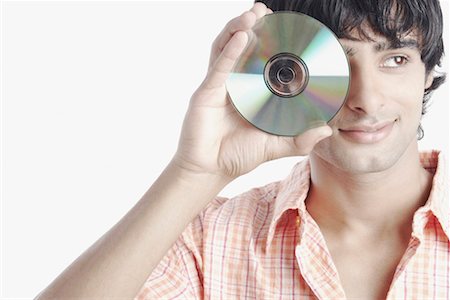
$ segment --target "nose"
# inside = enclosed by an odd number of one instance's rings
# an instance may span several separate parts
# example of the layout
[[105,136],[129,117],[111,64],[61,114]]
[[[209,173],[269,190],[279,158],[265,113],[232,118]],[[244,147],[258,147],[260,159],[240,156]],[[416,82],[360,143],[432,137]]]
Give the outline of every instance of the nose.
[[349,93],[346,102],[346,106],[351,110],[361,115],[376,116],[378,111],[384,107],[385,101],[383,89],[379,78],[377,78],[377,70],[369,65],[362,63],[351,63],[351,80]]

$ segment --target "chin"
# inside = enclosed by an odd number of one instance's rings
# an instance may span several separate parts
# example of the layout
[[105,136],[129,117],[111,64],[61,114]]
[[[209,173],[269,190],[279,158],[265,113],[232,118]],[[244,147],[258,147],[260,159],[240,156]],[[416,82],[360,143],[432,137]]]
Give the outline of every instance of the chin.
[[340,161],[336,161],[335,164],[338,167],[343,171],[349,174],[356,175],[366,174],[373,173],[377,173],[385,171],[391,168],[395,163],[395,159],[391,160],[386,157],[377,157],[371,156],[373,157],[362,157],[358,159],[352,158],[354,159],[345,159]]
[[400,159],[402,152],[397,148],[395,152],[394,149],[389,149],[380,145],[376,147],[364,145],[359,146],[351,145],[338,145],[331,143],[319,143],[314,149],[311,156],[315,156],[322,162],[330,167],[338,169],[343,172],[353,175],[365,174],[382,172],[392,167]]

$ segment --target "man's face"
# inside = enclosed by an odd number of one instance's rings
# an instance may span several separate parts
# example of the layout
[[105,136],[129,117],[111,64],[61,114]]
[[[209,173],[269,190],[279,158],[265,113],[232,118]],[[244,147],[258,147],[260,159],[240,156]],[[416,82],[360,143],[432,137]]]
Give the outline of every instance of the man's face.
[[351,174],[359,174],[383,171],[394,165],[408,150],[412,150],[417,144],[417,131],[420,122],[424,90],[432,83],[432,76],[426,77],[424,64],[421,60],[420,54],[416,40],[412,35],[406,36],[402,39],[404,43],[401,48],[393,47],[384,37],[371,34],[373,41],[354,41],[346,39],[339,40],[347,51],[351,67],[351,85],[346,103],[329,124],[333,130],[333,135],[317,144],[312,153],[323,161]]

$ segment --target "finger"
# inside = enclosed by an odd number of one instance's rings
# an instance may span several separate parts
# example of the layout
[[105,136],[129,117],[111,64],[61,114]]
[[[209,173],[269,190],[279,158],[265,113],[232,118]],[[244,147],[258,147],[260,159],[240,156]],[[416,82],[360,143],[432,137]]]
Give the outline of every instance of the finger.
[[266,15],[274,13],[273,12],[273,10],[269,8],[267,8],[266,11]]
[[247,43],[248,39],[248,35],[242,31],[237,31],[229,41],[216,61],[210,70],[205,80],[202,85],[207,90],[219,88],[224,86],[225,82],[229,75],[238,58],[244,49]]
[[253,27],[255,23],[256,19],[256,15],[251,11],[247,11],[240,16],[235,18],[228,22],[228,23],[214,41],[212,45],[212,51],[209,63],[209,66],[212,67],[215,61],[234,34],[239,31],[246,31]]
[[254,13],[255,14],[257,19],[258,19],[266,15],[267,10],[267,6],[263,3],[262,2],[258,2],[254,4],[250,11]]
[[293,137],[273,137],[278,140],[274,143],[273,149],[268,149],[267,152],[269,155],[269,159],[275,159],[290,156],[306,155],[310,153],[313,149],[316,144],[322,140],[332,135],[332,129],[328,126],[323,126],[311,129],[310,129],[300,135]]
[[295,147],[294,151],[295,155],[305,155],[309,154],[317,143],[326,138],[332,135],[333,131],[328,125],[322,126],[307,130],[306,132],[293,138],[294,143]]

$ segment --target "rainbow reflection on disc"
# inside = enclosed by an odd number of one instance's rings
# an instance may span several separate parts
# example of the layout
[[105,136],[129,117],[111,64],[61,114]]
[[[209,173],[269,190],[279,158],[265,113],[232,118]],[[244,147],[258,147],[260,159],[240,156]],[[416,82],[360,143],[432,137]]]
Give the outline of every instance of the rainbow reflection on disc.
[[330,29],[317,20],[304,14],[291,12],[276,12],[259,19],[249,33],[249,41],[247,47],[239,58],[226,82],[226,86],[232,102],[237,111],[248,121],[256,127],[268,133],[284,136],[295,136],[302,133],[311,128],[320,126],[330,121],[344,104],[350,86],[350,67],[345,52],[335,35]]

